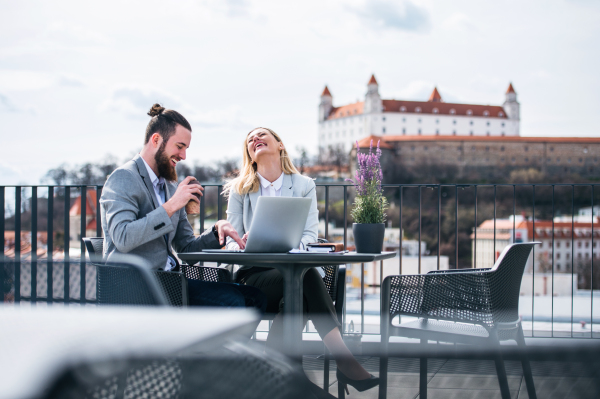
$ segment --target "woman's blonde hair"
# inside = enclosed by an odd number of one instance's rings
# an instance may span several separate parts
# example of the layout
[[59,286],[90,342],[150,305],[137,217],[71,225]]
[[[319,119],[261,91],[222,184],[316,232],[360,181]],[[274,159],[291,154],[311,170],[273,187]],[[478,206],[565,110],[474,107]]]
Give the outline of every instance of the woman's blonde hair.
[[[257,164],[252,160],[248,150],[247,139],[250,134],[259,129],[263,129],[269,132],[278,142],[282,143],[281,138],[271,129],[262,127],[258,127],[251,130],[247,135],[243,145],[243,163],[238,176],[224,186],[223,195],[228,196],[231,190],[233,189],[241,195],[258,191],[260,186],[260,182],[257,172]],[[282,171],[286,174],[298,174],[299,172],[293,164],[284,146],[284,147],[280,152],[280,162]]]

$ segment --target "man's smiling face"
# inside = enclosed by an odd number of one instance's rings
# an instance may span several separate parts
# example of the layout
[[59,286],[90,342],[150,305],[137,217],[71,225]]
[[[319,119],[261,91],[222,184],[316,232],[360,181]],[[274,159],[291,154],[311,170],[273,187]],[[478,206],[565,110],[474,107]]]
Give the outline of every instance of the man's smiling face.
[[157,165],[158,173],[158,177],[164,177],[166,180],[173,181],[177,180],[176,166],[179,161],[186,159],[186,151],[190,144],[191,140],[191,132],[177,123],[175,133],[166,141],[168,142],[162,141],[154,157]]

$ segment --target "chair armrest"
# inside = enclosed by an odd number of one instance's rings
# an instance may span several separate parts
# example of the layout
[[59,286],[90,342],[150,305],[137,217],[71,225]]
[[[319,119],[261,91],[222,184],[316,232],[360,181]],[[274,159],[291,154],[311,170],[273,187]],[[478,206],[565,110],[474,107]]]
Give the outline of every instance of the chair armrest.
[[490,293],[487,277],[488,273],[454,273],[390,276],[386,277],[382,293],[382,311],[388,311],[391,319],[397,314],[418,317],[452,320],[462,322],[485,324],[489,325],[493,323]]
[[475,273],[479,272],[488,271],[492,269],[490,268],[480,268],[478,269],[458,269],[438,270],[434,270],[427,273],[428,274],[438,274],[457,273],[471,273],[475,272]]
[[190,279],[211,282],[225,282],[229,283],[233,281],[231,272],[228,269],[207,266],[203,266],[187,265],[183,264],[181,267],[182,272],[186,279]]

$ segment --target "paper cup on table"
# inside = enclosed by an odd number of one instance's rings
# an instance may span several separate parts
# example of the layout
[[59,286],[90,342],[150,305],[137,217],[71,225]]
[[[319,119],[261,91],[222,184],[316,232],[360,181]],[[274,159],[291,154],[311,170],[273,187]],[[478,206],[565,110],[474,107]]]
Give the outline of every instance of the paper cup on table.
[[[187,214],[190,215],[198,215],[200,212],[200,204],[194,201],[195,200],[190,200],[186,206],[185,209]],[[195,179],[194,179],[187,183],[191,185],[193,184],[200,185],[199,181]],[[199,201],[201,197],[199,194],[194,194],[198,199]]]

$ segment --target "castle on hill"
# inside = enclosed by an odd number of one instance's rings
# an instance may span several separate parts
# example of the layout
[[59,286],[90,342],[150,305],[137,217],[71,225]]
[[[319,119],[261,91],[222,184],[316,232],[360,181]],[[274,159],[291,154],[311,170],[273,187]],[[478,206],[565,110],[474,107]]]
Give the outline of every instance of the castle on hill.
[[341,145],[345,151],[349,151],[355,141],[366,136],[453,136],[519,136],[520,112],[520,105],[517,101],[517,95],[511,83],[507,88],[505,102],[501,105],[487,105],[450,103],[444,102],[436,87],[427,101],[383,100],[379,93],[379,85],[373,74],[368,83],[364,101],[334,107],[332,94],[327,86],[323,90],[319,107],[319,118],[318,141],[321,149],[330,146]]

